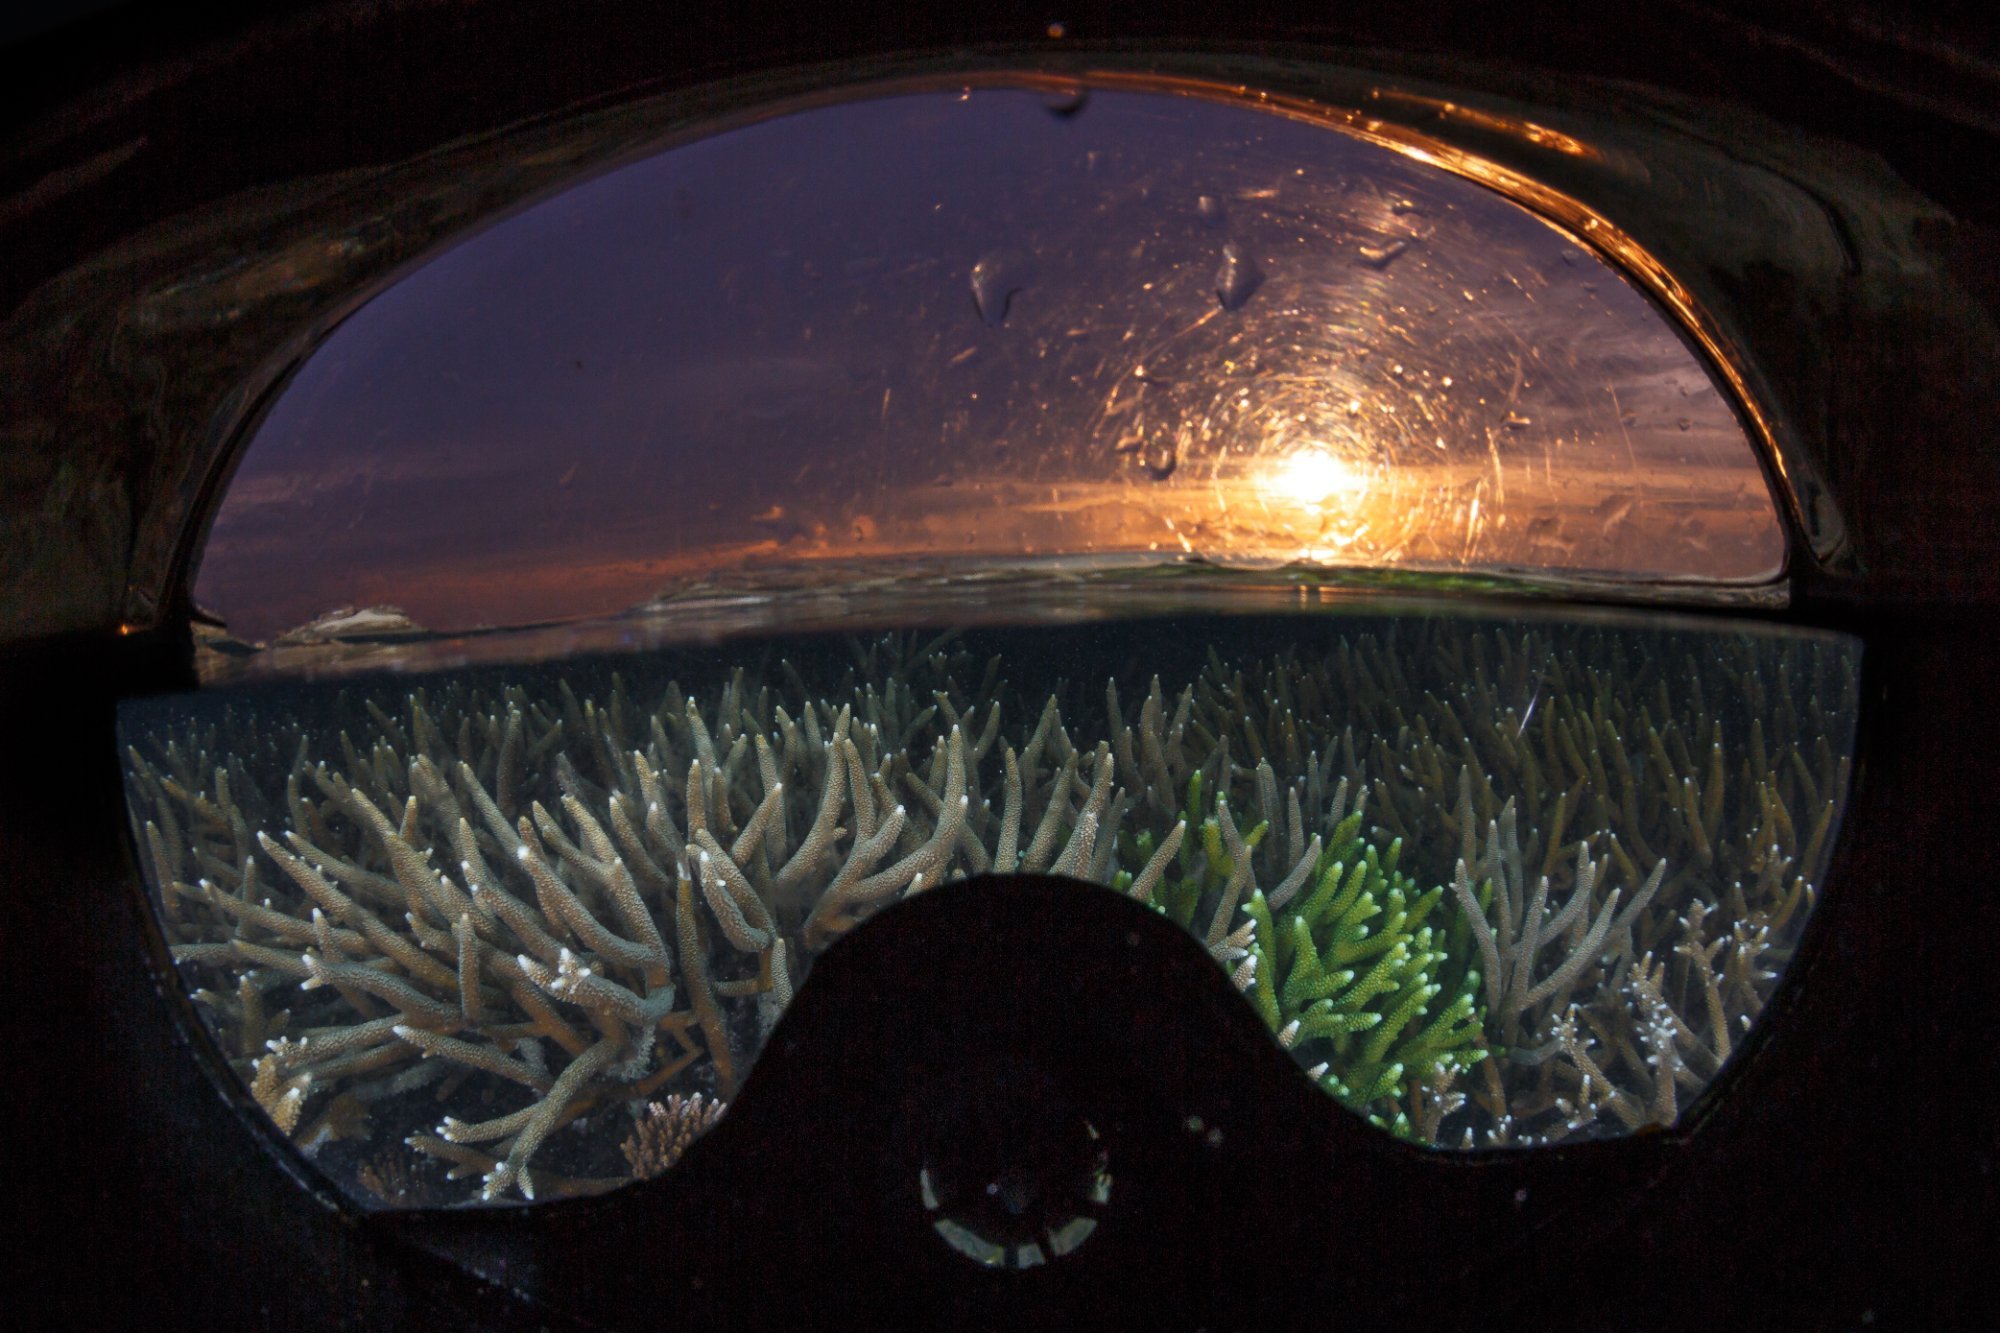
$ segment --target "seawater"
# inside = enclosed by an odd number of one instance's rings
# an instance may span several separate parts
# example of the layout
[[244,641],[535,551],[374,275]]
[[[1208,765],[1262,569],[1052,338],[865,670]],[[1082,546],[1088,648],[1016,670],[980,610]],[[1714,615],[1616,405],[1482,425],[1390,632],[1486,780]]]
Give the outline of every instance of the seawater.
[[1679,1118],[1729,1058],[1781,980],[1821,891],[1851,768],[1859,646],[1843,638],[1681,618],[1441,611],[1435,605],[1227,616],[1204,606],[1123,619],[1099,596],[1085,618],[953,628],[934,605],[904,629],[744,634],[714,642],[526,663],[265,681],[128,704],[121,717],[135,840],[161,927],[218,1053],[327,1176],[368,1206],[441,1205],[597,1192],[664,1169],[705,1123],[690,1108],[728,1102],[818,952],[911,892],[992,868],[1063,872],[1141,896],[1188,928],[1327,1095],[1396,1136],[1450,1151],[1615,1135]]

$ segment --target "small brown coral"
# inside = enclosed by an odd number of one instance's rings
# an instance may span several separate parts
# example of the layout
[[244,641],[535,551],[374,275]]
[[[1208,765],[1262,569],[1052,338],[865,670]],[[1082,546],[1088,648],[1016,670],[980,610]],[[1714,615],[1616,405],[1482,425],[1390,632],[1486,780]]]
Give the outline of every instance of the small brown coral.
[[727,1103],[717,1099],[706,1099],[698,1092],[691,1097],[672,1094],[663,1102],[651,1101],[620,1148],[636,1179],[651,1179],[672,1168],[693,1141],[712,1127],[726,1110]]

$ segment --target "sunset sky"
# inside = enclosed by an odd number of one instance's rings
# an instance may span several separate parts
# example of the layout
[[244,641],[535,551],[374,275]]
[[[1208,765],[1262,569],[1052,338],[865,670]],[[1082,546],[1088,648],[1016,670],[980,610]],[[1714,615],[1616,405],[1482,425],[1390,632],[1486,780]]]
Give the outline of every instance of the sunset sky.
[[[395,603],[439,630],[617,612],[683,571],[739,559],[868,554],[871,540],[894,544],[913,495],[998,482],[1008,495],[1080,485],[1182,514],[1267,451],[1306,445],[1376,462],[1494,468],[1494,490],[1582,467],[1613,492],[1657,468],[1693,465],[1715,481],[1709,505],[1743,493],[1770,507],[1742,431],[1690,352],[1638,292],[1550,227],[1486,190],[1319,126],[1184,97],[1098,91],[1078,114],[1060,115],[1035,91],[989,90],[881,98],[789,115],[678,147],[572,187],[452,246],[362,307],[305,362],[253,438],[215,521],[195,593],[242,637],[261,638],[345,604]],[[982,321],[970,278],[982,260],[1016,284],[1004,323]],[[1256,266],[1255,294],[1230,310],[1215,295],[1225,244]],[[1004,554],[1018,527],[962,522],[973,555]],[[1528,519],[1495,529],[1481,559],[1521,558]],[[1604,494],[1590,493],[1563,503],[1602,528]]]

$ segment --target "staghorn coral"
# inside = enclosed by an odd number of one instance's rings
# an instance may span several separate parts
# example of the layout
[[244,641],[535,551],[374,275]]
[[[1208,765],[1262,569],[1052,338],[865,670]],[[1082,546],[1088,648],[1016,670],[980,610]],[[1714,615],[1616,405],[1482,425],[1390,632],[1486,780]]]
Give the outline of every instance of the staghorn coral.
[[704,1101],[703,1094],[697,1092],[691,1098],[672,1093],[662,1102],[649,1103],[620,1148],[635,1179],[649,1179],[662,1175],[676,1163],[693,1141],[715,1124],[727,1109],[727,1104],[720,1101]]
[[[1846,791],[1857,686],[1854,654],[1828,639],[1585,632],[1581,646],[1534,630],[1439,645],[1456,685],[1422,692],[1410,714],[1368,717],[1400,746],[1375,784],[1387,825],[1399,827],[1400,811],[1440,811],[1449,785],[1459,788],[1442,826],[1459,841],[1455,891],[1481,881],[1500,953],[1512,914],[1514,1003],[1489,1006],[1493,1055],[1480,1072],[1478,1142],[1537,1142],[1673,1120],[1687,1096],[1705,1087],[1763,1004],[1813,905]],[[1525,931],[1531,913],[1560,902],[1578,914]],[[1366,665],[1387,675],[1398,665],[1384,654]]]
[[[1340,753],[1343,772],[1368,771],[1377,839],[1402,838],[1408,867],[1420,882],[1449,884],[1463,911],[1469,889],[1494,941],[1493,955],[1459,960],[1481,970],[1488,1053],[1467,1090],[1448,1069],[1404,1089],[1420,1138],[1470,1147],[1542,1142],[1666,1122],[1713,1077],[1789,960],[1822,878],[1847,789],[1858,683],[1854,651],[1829,638],[1535,625],[1472,633],[1448,619],[1409,619],[1372,634],[1346,636],[1323,655],[1285,649],[1266,661],[1228,666],[1213,655],[1196,685],[1198,735],[1224,733],[1250,756],[1289,767],[1311,752]],[[1565,1044],[1558,1026],[1569,1009],[1556,992],[1576,998],[1577,1038]],[[1526,916],[1544,908],[1552,913],[1528,937]]]
[[[1255,772],[1264,810],[1285,812],[1291,845],[1275,863],[1288,868],[1268,893],[1253,883],[1255,852],[1277,825],[1268,817],[1244,835],[1219,794],[1204,818],[1201,771],[1189,778],[1187,812],[1157,851],[1148,832],[1134,838],[1133,857],[1144,861],[1143,879],[1120,872],[1112,881],[1192,930],[1196,909],[1213,903],[1206,941],[1285,1047],[1338,1099],[1400,1135],[1415,1136],[1400,1095],[1405,1073],[1431,1080],[1484,1058],[1474,994],[1480,977],[1463,966],[1464,944],[1448,947],[1441,887],[1423,892],[1399,869],[1400,842],[1383,853],[1360,837],[1362,810],[1347,811],[1348,783],[1339,781],[1325,816],[1332,828],[1305,841],[1299,783],[1277,800],[1275,772],[1262,762]],[[1183,830],[1198,822],[1200,835],[1187,839]],[[1239,904],[1243,922],[1231,929]]]
[[[726,1099],[814,956],[875,909],[950,878],[988,870],[1054,871],[1110,884],[1156,906],[1201,937],[1285,1044],[1334,1095],[1397,1132],[1427,1142],[1501,1145],[1670,1120],[1761,1006],[1809,908],[1844,784],[1853,667],[1826,645],[1693,636],[1676,671],[1659,668],[1661,636],[1585,630],[1558,646],[1550,634],[1423,620],[1238,667],[1216,654],[1173,696],[1154,678],[1136,705],[1068,685],[1020,694],[951,636],[856,642],[845,678],[816,690],[828,664],[739,667],[693,695],[665,680],[639,706],[621,676],[572,672],[537,690],[465,676],[258,709],[236,704],[137,738],[127,754],[135,817],[174,954],[259,1104],[302,1145],[336,1153],[392,1132],[497,1198],[605,1189],[654,1099]],[[1707,697],[1756,700],[1735,744],[1705,710]]]

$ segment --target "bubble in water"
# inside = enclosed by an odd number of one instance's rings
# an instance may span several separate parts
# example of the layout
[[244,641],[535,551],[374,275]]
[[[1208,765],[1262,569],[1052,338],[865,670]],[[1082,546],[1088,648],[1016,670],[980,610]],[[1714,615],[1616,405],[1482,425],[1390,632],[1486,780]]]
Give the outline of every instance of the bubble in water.
[[987,325],[996,326],[1003,324],[1009,311],[1012,297],[1034,279],[1036,268],[1033,259],[1023,251],[1011,248],[1002,248],[984,254],[973,266],[970,277],[971,291],[980,316]]
[[1222,259],[1215,277],[1215,292],[1224,310],[1234,311],[1242,308],[1262,283],[1263,275],[1256,262],[1233,240],[1222,247]]
[[1402,240],[1394,240],[1384,245],[1362,244],[1359,248],[1359,262],[1368,267],[1378,270],[1385,270],[1409,249],[1409,242]]
[[1196,208],[1200,220],[1209,228],[1220,228],[1227,220],[1226,208],[1221,199],[1215,196],[1205,194],[1198,197]]
[[1171,477],[1178,465],[1177,451],[1171,440],[1160,440],[1147,445],[1139,454],[1139,461],[1153,480],[1163,481]]

